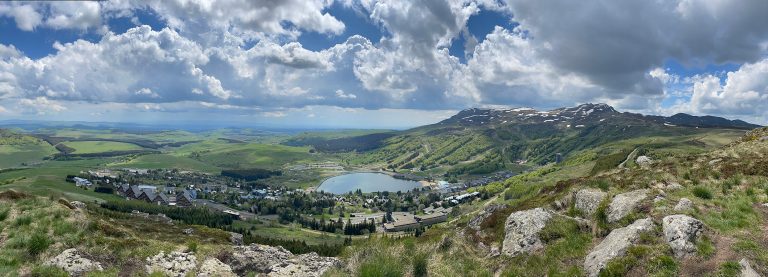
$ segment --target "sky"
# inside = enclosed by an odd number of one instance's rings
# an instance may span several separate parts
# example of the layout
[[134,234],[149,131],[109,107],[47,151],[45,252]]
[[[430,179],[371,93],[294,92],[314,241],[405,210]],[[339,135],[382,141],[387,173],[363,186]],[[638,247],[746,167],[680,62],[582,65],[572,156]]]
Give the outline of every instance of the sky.
[[622,111],[667,115],[682,112],[697,115],[714,115],[768,125],[768,0],[605,0],[583,1],[561,0],[337,0],[110,0],[106,1],[22,1],[0,2],[0,120],[15,119],[35,120],[205,124],[315,128],[404,128],[437,122],[469,107],[529,107],[544,110],[587,103],[607,103]]

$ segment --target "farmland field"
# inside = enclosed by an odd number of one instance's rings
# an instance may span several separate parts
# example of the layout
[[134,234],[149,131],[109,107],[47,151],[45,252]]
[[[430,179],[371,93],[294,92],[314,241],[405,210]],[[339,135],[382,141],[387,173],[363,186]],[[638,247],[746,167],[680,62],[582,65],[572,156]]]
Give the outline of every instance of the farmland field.
[[189,170],[200,171],[210,173],[220,173],[220,168],[187,157],[168,154],[149,154],[147,155],[141,155],[135,158],[126,161],[110,164],[111,167],[119,168],[123,167],[149,169],[174,168],[182,170]]
[[265,144],[249,143],[237,144],[227,143],[220,140],[210,140],[202,142],[185,145],[174,151],[173,155],[189,157],[204,163],[218,167],[235,169],[244,168],[269,168],[273,169],[280,168],[285,164],[302,161],[311,161],[316,159],[313,155],[309,153],[309,147],[295,147],[273,144]]
[[25,163],[29,163],[42,161],[43,158],[57,152],[54,148],[49,145],[44,143],[38,144],[12,145],[0,145],[0,168],[17,167]]
[[72,148],[76,149],[74,154],[78,154],[99,153],[115,151],[143,150],[143,148],[133,144],[120,142],[104,141],[74,141],[70,142],[65,142],[64,144]]

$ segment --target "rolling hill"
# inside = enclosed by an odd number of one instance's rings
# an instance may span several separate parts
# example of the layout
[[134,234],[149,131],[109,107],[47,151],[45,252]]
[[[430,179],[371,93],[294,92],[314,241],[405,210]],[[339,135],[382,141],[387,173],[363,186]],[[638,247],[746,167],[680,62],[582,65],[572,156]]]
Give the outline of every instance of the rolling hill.
[[688,138],[674,142],[703,148],[708,146],[698,138],[716,133],[734,138],[746,131],[760,126],[741,121],[709,116],[698,117],[681,113],[670,117],[644,115],[617,111],[607,104],[584,104],[575,107],[554,109],[549,111],[539,111],[528,108],[504,109],[467,109],[441,122],[404,131],[365,135],[323,140],[319,139],[311,140],[311,145],[319,151],[332,152],[358,151],[366,153],[355,160],[362,164],[381,164],[387,168],[428,170],[442,168],[450,174],[485,173],[512,167],[518,164],[542,164],[555,161],[557,153],[567,157],[580,151],[619,141],[645,137],[662,138],[628,145],[629,150],[645,145],[649,148],[670,147],[665,138]]

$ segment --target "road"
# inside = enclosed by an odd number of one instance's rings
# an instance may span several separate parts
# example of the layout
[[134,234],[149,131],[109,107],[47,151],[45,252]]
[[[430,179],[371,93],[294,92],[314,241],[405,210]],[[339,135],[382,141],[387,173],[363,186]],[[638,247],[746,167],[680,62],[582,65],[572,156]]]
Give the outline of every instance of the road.
[[194,201],[198,207],[207,207],[216,211],[233,210],[239,212],[242,219],[246,220],[253,219],[257,219],[258,215],[249,212],[233,209],[225,205],[208,200],[204,199],[198,199]]

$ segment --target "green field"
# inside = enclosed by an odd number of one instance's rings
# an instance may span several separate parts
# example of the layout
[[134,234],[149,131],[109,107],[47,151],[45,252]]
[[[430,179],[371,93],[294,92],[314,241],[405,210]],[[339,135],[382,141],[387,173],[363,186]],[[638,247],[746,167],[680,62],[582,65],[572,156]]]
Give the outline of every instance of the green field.
[[38,144],[12,145],[0,145],[0,168],[6,168],[24,166],[21,164],[28,164],[42,161],[44,157],[57,153],[56,149],[45,143],[40,143]]
[[182,170],[188,170],[199,171],[218,174],[221,170],[221,169],[215,166],[207,164],[197,160],[182,156],[177,156],[170,154],[149,154],[147,155],[142,155],[128,160],[110,164],[110,167],[117,168],[134,168],[151,169],[174,168]]
[[77,187],[73,184],[65,181],[66,175],[72,174],[76,174],[85,169],[100,167],[110,160],[107,159],[86,159],[88,160],[65,161],[50,161],[45,163],[45,167],[34,168],[0,173],[0,184],[0,190],[14,189],[31,193],[36,195],[58,197],[64,196],[69,199],[87,202],[98,201],[102,201],[112,199],[120,199],[116,195],[97,193]]
[[311,245],[330,244],[341,244],[344,240],[344,236],[305,229],[297,227],[289,227],[277,225],[275,226],[253,224],[241,221],[237,221],[233,223],[233,227],[238,228],[242,227],[253,231],[256,235],[269,238],[288,240],[302,240]]
[[262,168],[277,169],[289,163],[318,160],[316,157],[309,153],[309,147],[295,147],[273,144],[243,143],[232,144],[219,140],[208,140],[202,142],[185,145],[173,151],[172,155],[179,156],[188,157],[206,164],[222,168]]
[[140,150],[145,149],[133,144],[127,143],[107,141],[73,141],[62,143],[69,147],[76,149],[76,151],[72,153],[77,154],[104,153],[104,152],[121,151]]

